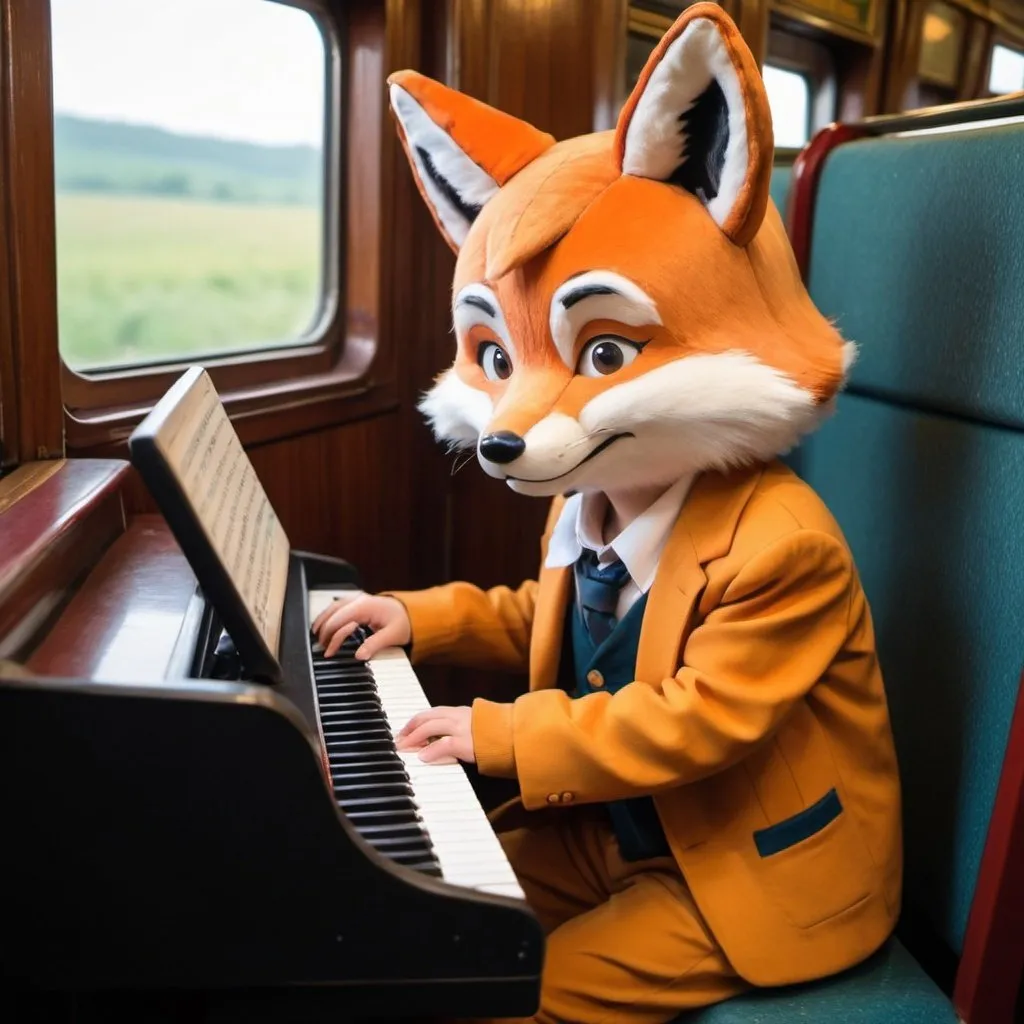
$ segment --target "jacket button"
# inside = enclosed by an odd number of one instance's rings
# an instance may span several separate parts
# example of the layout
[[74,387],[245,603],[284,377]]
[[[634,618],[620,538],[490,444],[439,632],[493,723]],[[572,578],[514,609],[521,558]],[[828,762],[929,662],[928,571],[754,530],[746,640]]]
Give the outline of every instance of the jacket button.
[[601,688],[606,684],[603,675],[597,670],[591,670],[587,675],[587,680],[590,685],[595,688]]
[[566,803],[571,803],[574,799],[574,793],[567,791],[561,794],[560,801]]
[[553,793],[547,796],[547,802],[550,804],[555,804],[560,802],[562,798],[559,794]]

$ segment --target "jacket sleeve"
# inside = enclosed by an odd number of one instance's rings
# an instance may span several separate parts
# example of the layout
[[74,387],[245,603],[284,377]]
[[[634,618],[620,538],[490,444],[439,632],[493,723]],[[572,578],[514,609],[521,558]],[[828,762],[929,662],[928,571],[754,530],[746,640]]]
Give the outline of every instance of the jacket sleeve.
[[847,639],[852,595],[857,585],[849,552],[836,538],[815,531],[797,531],[773,543],[743,565],[725,590],[721,602],[690,635],[683,653],[683,665],[674,676],[661,680],[634,681],[613,694],[601,691],[574,700],[558,689],[527,693],[511,705],[475,700],[472,725],[479,769],[486,774],[518,777],[525,807],[540,807],[552,793],[566,793],[577,802],[607,801],[649,794],[695,781],[736,763],[777,728],[793,705],[805,696],[825,674]]
[[[456,582],[420,591],[401,591],[388,593],[402,602],[410,618],[412,638],[410,659],[415,664],[432,663],[499,671],[524,672],[528,669],[529,650],[538,584],[535,579],[528,579],[516,588],[501,585],[486,590],[464,582]],[[562,503],[559,498],[552,505],[541,543],[541,563],[546,556],[548,540]]]

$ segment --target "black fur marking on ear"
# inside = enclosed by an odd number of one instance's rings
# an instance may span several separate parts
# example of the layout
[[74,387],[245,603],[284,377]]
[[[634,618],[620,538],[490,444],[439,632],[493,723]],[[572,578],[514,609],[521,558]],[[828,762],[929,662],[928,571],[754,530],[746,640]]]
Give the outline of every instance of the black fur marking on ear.
[[669,180],[695,195],[705,203],[717,196],[725,161],[726,148],[729,140],[728,107],[723,91],[717,80],[713,78],[706,89],[698,96],[689,109],[679,116],[680,124],[686,140],[683,160]]
[[468,222],[472,223],[480,213],[482,206],[472,204],[466,201],[457,191],[451,183],[438,172],[427,150],[422,147],[417,147],[417,152],[430,179],[447,200],[451,203]]

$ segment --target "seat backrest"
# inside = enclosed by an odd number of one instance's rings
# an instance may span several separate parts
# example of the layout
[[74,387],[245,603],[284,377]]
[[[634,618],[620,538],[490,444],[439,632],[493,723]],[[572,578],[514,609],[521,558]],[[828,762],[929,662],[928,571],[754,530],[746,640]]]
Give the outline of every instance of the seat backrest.
[[871,606],[897,743],[904,794],[905,849],[904,908],[923,918],[954,952],[960,953],[1024,661],[1024,187],[1024,124],[963,132],[869,139],[842,144],[829,156],[819,183],[807,284],[816,303],[861,350],[848,387],[831,419],[796,452],[796,468],[828,504],[850,542]]
[[770,195],[783,219],[786,217],[792,179],[792,164],[777,164],[773,164],[770,180]]

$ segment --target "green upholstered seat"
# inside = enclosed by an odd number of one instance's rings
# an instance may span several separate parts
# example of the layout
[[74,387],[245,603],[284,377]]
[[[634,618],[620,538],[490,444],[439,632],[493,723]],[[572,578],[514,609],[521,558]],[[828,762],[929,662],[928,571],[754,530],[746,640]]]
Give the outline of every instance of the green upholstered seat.
[[958,1024],[958,1018],[949,1001],[898,940],[892,940],[866,962],[840,975],[817,983],[753,992],[711,1007],[679,1016],[676,1024],[798,1024],[804,1022],[835,1024]]
[[852,379],[856,386],[899,401],[1024,426],[1024,243],[1024,125],[1017,124],[937,135],[863,140],[841,146],[828,158],[820,181],[815,209],[809,288],[820,310],[837,319],[843,335],[863,345]]
[[774,165],[772,171],[770,181],[770,195],[780,214],[785,221],[792,178],[792,165]]
[[[864,140],[839,147],[826,162],[816,203],[809,286],[814,301],[860,349],[860,357],[833,417],[787,459],[823,498],[846,534],[871,605],[899,757],[904,799],[904,911],[958,955],[961,951],[1024,660],[1024,273],[1024,124],[957,133]],[[766,1024],[805,1020],[880,1024],[956,1020],[949,1002],[895,938],[874,959],[840,976],[793,989],[765,990],[678,1020],[683,1024]]]

